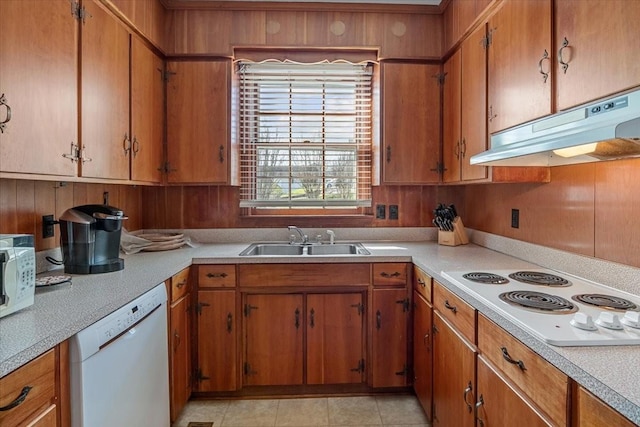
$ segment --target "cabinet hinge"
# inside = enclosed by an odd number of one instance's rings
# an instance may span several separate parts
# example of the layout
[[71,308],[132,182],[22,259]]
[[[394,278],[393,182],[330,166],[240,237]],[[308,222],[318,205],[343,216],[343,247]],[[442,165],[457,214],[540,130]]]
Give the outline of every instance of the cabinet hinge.
[[196,371],[195,377],[196,381],[200,382],[205,380],[209,380],[210,378],[211,377],[204,376],[201,369],[199,367]]
[[202,314],[202,308],[205,307],[209,307],[210,305],[211,304],[200,302],[196,305],[196,313],[200,315]]
[[433,76],[432,77],[437,79],[437,82],[439,86],[443,86],[445,84],[446,76],[449,73],[441,73]]
[[171,167],[170,162],[166,161],[161,166],[156,169],[162,173],[167,174],[168,174],[172,172],[175,172],[177,169]]
[[489,29],[486,36],[486,46],[487,48],[492,44],[493,40],[493,33],[498,29],[496,28],[491,28],[493,29]]
[[365,371],[365,363],[364,359],[362,359],[358,362],[358,366],[355,368],[351,369],[352,372],[364,373]]
[[164,82],[169,82],[170,78],[174,75],[178,73],[174,72],[173,72],[166,70],[160,70],[162,75],[162,78]]
[[243,371],[245,376],[258,374],[257,373],[257,372],[252,370],[250,364],[247,362],[245,362],[243,367]]
[[79,2],[75,1],[71,1],[71,13],[74,18],[84,24],[86,22],[86,18],[88,17],[92,17],[92,15],[88,12],[87,12],[85,7],[80,5]]
[[409,312],[410,310],[410,302],[409,298],[404,298],[406,299],[398,300],[395,302],[398,304],[402,304],[403,312]]
[[258,307],[256,306],[252,306],[248,304],[245,304],[244,309],[244,313],[245,317],[247,317],[251,314],[251,310],[258,309]]
[[395,375],[400,376],[407,376],[409,369],[408,371],[408,367],[405,363],[403,366],[403,369],[400,371],[395,372]]
[[429,170],[435,172],[436,172],[441,175],[442,174],[446,171],[446,169],[443,162],[436,162],[436,167]]
[[364,304],[360,303],[356,303],[358,304],[352,304],[351,307],[353,307],[357,309],[358,315],[362,315],[364,312]]

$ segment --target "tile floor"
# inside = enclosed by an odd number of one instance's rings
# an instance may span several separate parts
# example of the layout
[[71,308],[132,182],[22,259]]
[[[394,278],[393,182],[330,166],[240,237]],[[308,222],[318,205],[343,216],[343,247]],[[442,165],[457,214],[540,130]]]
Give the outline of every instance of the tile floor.
[[428,422],[415,396],[407,395],[396,396],[374,396],[314,398],[282,399],[233,400],[190,401],[179,418],[171,427],[187,427],[189,422],[213,422],[215,427],[225,427],[229,426],[240,427],[279,426],[301,427],[306,426],[360,426],[429,427]]

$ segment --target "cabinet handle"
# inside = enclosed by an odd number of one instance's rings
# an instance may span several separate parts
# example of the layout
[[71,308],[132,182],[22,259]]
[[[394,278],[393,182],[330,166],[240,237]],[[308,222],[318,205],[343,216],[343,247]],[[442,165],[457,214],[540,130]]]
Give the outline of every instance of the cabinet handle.
[[131,149],[131,144],[130,139],[127,132],[126,134],[125,132],[123,142],[123,147],[124,155],[127,155]]
[[134,157],[136,156],[139,151],[139,148],[140,144],[136,136],[134,136],[132,144],[132,152]]
[[444,305],[445,308],[452,311],[455,315],[457,312],[457,307],[455,306],[449,305],[451,304],[447,301],[449,300],[445,300]]
[[386,148],[386,160],[388,164],[391,160],[391,147],[389,144]]
[[467,139],[463,138],[461,146],[462,147],[461,152],[462,159],[463,158],[465,158],[466,154],[466,140]]
[[502,354],[504,359],[509,363],[517,365],[522,371],[526,371],[526,368],[523,361],[521,360],[515,360],[510,356],[506,347],[501,347]]
[[0,106],[5,106],[6,110],[6,115],[4,120],[0,122],[0,133],[3,133],[6,125],[11,119],[11,109],[9,105],[7,104],[7,100],[4,94],[4,92],[0,97]]
[[426,333],[423,338],[423,342],[425,346],[426,351],[429,352],[431,351],[430,345],[429,338],[430,337],[428,333]]
[[296,308],[295,313],[295,325],[296,329],[299,329],[300,325],[300,312],[299,308]]
[[177,282],[176,287],[179,289],[186,285],[186,281],[182,281],[178,283]]
[[460,157],[460,143],[459,139],[456,143],[456,147],[455,152],[456,159],[459,159]]
[[561,46],[561,47],[558,51],[558,62],[562,67],[564,74],[566,74],[569,64],[563,60],[563,50],[568,47],[569,47],[569,42],[568,40],[565,36]]
[[312,308],[310,311],[310,327],[313,328],[314,328],[315,324],[315,310]]
[[398,277],[402,274],[399,272],[389,273],[385,272],[381,272],[380,275],[385,278],[393,278]]
[[417,279],[418,284],[424,288],[426,288],[426,284],[424,280],[420,278]]
[[543,69],[542,64],[544,61],[549,59],[549,55],[547,50],[545,48],[543,55],[538,64],[539,72],[543,77],[543,83],[546,83],[549,76],[549,72],[544,72]]
[[227,332],[230,333],[232,332],[232,325],[233,317],[231,313],[228,313],[227,316]]
[[222,145],[220,145],[219,150],[219,159],[220,163],[223,163],[224,161],[224,146]]
[[209,278],[226,278],[228,275],[225,273],[208,273],[205,275]]
[[32,388],[31,386],[24,386],[19,396],[13,401],[7,405],[2,407],[0,407],[0,411],[7,411],[16,407],[23,403]]
[[381,329],[381,314],[380,310],[377,310],[376,313],[376,329]]
[[484,421],[478,416],[479,410],[484,404],[483,395],[480,395],[479,399],[475,406],[476,408],[476,417],[478,424],[479,427],[483,427],[484,425]]
[[468,411],[468,412],[472,412],[473,407],[472,406],[468,401],[467,398],[468,394],[473,390],[471,381],[469,382],[467,387],[465,389],[463,395],[463,399],[467,407]]

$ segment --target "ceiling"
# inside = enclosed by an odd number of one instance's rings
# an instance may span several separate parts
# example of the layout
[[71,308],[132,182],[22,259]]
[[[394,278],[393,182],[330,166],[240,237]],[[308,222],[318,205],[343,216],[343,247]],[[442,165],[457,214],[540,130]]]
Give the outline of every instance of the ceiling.
[[[313,3],[344,3],[367,4],[380,4],[403,5],[412,5],[435,6],[439,6],[442,0],[235,0],[233,1],[246,2],[276,2],[280,3],[285,2],[306,3],[304,2]],[[183,2],[193,1],[191,0],[177,0]]]

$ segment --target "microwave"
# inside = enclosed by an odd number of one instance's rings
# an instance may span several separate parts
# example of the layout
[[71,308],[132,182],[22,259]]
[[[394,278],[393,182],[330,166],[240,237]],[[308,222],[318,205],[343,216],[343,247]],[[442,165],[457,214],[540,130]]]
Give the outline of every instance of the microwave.
[[34,241],[33,235],[19,234],[0,234],[0,318],[32,305],[34,301],[36,268]]

